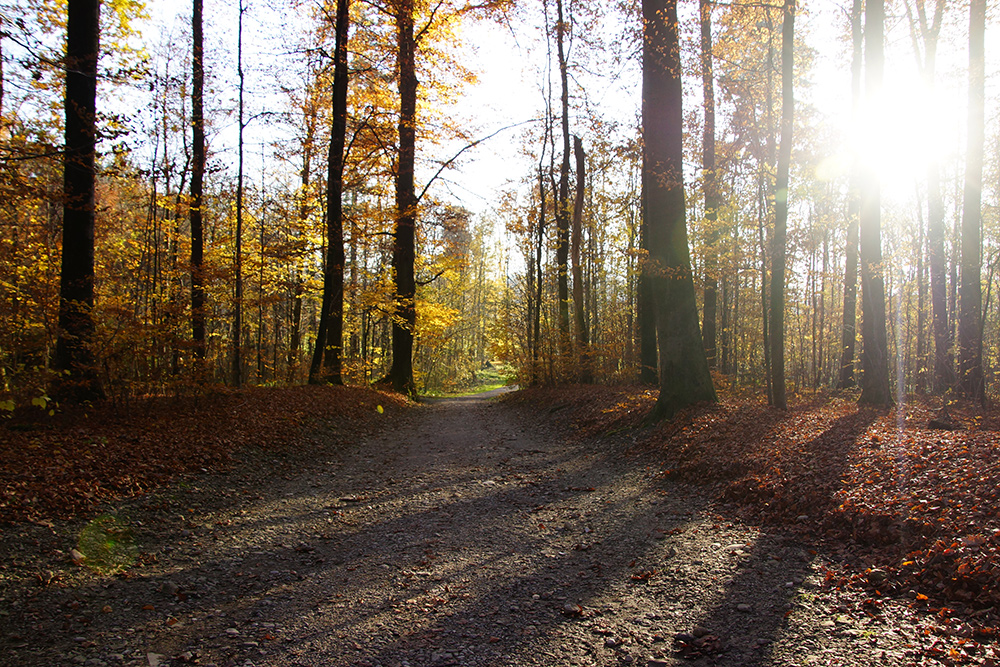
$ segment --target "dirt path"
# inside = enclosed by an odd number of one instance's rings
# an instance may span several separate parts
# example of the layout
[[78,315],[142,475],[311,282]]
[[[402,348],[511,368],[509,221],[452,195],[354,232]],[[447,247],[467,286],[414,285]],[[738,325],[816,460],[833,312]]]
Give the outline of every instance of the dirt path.
[[117,577],[101,577],[65,562],[72,540],[71,528],[28,529],[20,546],[7,545],[0,612],[7,623],[0,639],[0,665],[156,665],[181,664],[261,666],[628,665],[718,664],[727,665],[908,665],[905,644],[889,610],[872,617],[860,601],[846,601],[821,588],[822,558],[786,537],[727,522],[695,498],[681,496],[641,461],[621,455],[618,446],[574,443],[541,427],[512,407],[477,398],[438,401],[413,410],[384,433],[344,444],[318,443],[316,459],[249,461],[227,475],[205,475],[116,510],[129,521],[143,565]]

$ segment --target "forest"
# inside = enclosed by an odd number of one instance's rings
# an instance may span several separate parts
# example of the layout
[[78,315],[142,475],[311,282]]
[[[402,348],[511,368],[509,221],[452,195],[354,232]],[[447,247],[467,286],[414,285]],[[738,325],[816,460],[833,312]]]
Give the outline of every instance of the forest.
[[[251,2],[187,7],[127,0],[61,3],[32,0],[2,7],[1,147],[0,368],[4,409],[47,401],[185,394],[206,383],[232,386],[388,382],[404,393],[439,392],[474,385],[483,369],[501,368],[512,383],[655,383],[669,374],[679,404],[713,398],[715,388],[756,390],[781,407],[788,392],[861,386],[861,400],[885,406],[911,393],[986,398],[996,387],[998,324],[996,202],[997,116],[987,92],[996,68],[987,48],[984,3],[731,3],[486,2]],[[516,49],[519,62],[509,60],[491,49]],[[657,308],[684,314],[658,321]]]
[[997,665],[1000,660],[1000,461],[996,454],[1000,311],[1000,131],[996,11],[983,0],[735,0],[191,0],[189,4],[132,0],[0,0],[0,617],[0,655],[16,664],[421,665],[676,665],[705,658],[717,665]]

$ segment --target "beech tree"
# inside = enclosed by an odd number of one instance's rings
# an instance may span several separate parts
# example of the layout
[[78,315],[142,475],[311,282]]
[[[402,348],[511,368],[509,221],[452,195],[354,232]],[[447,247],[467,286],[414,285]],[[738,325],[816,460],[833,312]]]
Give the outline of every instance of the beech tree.
[[205,165],[204,75],[203,17],[203,0],[193,0],[192,19],[192,114],[191,118],[192,132],[192,159],[189,214],[190,222],[191,311],[192,338],[196,360],[203,360],[206,354],[205,343],[204,243],[203,220],[203,190]]
[[[854,368],[855,358],[858,264],[860,200],[859,165],[856,155],[851,168],[847,207],[847,223],[848,227],[844,277],[844,287],[840,366],[837,384],[837,389],[845,389],[855,386]],[[858,123],[862,96],[863,36],[862,22],[863,0],[853,0],[850,15],[850,20],[852,39],[852,59],[851,64],[852,84],[852,118]]]
[[642,111],[644,154],[643,193],[649,241],[649,256],[644,268],[654,294],[656,328],[659,356],[659,396],[651,419],[670,419],[678,410],[697,402],[717,400],[702,342],[688,246],[683,181],[683,121],[681,71],[676,0],[643,0]]
[[985,59],[986,0],[971,0],[970,5],[969,52],[969,83],[966,164],[963,204],[961,250],[961,292],[959,326],[959,387],[965,395],[981,403],[985,402],[982,361],[982,307],[981,264],[983,152],[984,136]]
[[92,312],[94,305],[94,242],[97,114],[96,97],[100,26],[100,0],[71,0],[68,4],[65,91],[65,128],[62,248],[59,300],[59,330],[54,367],[63,374],[55,388],[60,398],[77,401],[97,399],[103,396],[90,347],[95,332]]
[[[336,5],[334,71],[331,114],[332,124],[327,166],[327,248],[323,300],[309,378],[310,384],[324,381],[334,384],[342,384],[344,281],[343,187],[347,122],[349,8],[349,0],[338,0]],[[321,367],[325,369],[324,378],[319,377]]]
[[[927,166],[926,186],[927,190],[927,238],[930,269],[932,322],[934,349],[931,390],[940,394],[953,387],[955,379],[952,348],[952,333],[949,324],[945,246],[945,208],[942,191],[940,160],[934,155]],[[932,17],[928,17],[924,0],[916,0],[913,4],[906,2],[906,10],[914,49],[925,85],[932,98],[936,87],[936,68],[938,41],[941,29],[945,6],[944,0],[935,0]]]
[[581,139],[574,136],[574,149],[576,168],[576,188],[572,222],[571,249],[573,284],[574,318],[576,323],[578,356],[577,361],[580,368],[580,380],[585,383],[593,382],[593,376],[591,366],[589,333],[584,301],[584,281],[581,260],[582,224],[586,184],[586,159]]
[[794,106],[793,87],[794,29],[795,0],[785,0],[783,11],[782,36],[782,105],[780,146],[777,165],[777,176],[775,192],[775,222],[773,238],[770,315],[771,351],[771,369],[773,404],[780,409],[787,409],[785,381],[785,341],[784,332],[786,250],[785,246],[788,211],[789,185],[789,172],[791,157]]
[[[874,165],[867,164],[863,173],[861,186],[860,233],[860,251],[863,319],[862,324],[862,391],[859,401],[864,404],[887,406],[893,403],[889,382],[885,305],[884,270],[881,243],[880,179]],[[865,0],[865,91],[868,99],[874,101],[881,95],[883,74],[884,0]],[[869,122],[875,122],[870,115]]]

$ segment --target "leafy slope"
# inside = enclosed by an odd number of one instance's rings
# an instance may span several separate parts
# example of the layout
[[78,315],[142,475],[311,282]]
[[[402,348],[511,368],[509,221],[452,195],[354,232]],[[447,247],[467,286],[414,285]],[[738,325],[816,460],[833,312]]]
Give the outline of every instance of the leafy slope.
[[307,440],[310,428],[321,422],[327,429],[359,431],[386,417],[377,410],[378,406],[389,412],[405,403],[398,395],[357,388],[329,387],[298,387],[278,389],[255,389],[232,393],[219,392],[193,398],[152,400],[123,412],[105,408],[68,412],[49,417],[41,412],[20,414],[0,427],[0,522],[29,521],[45,525],[56,519],[74,518],[104,501],[144,493],[178,475],[205,469],[223,468],[245,448],[252,446],[275,450],[301,447]]
[[707,493],[725,511],[747,520],[781,526],[847,555],[845,571],[828,574],[832,585],[866,589],[874,600],[886,594],[912,599],[915,606],[932,607],[945,616],[955,613],[978,619],[978,634],[992,636],[1000,601],[1000,520],[997,507],[1000,479],[996,416],[955,409],[952,414],[961,430],[949,431],[928,428],[935,414],[928,405],[906,405],[895,411],[860,409],[851,395],[817,395],[798,398],[787,412],[776,411],[756,400],[725,398],[719,404],[691,409],[671,422],[648,428],[641,421],[656,400],[655,392],[635,387],[563,387],[556,389],[532,389],[509,398],[551,412],[551,416],[586,437],[625,431],[636,449],[653,454],[662,464],[664,476]]

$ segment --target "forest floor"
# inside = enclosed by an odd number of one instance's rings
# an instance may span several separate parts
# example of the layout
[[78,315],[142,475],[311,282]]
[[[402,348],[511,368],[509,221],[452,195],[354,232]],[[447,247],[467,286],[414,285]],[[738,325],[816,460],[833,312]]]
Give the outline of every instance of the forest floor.
[[656,395],[638,388],[562,387],[407,404],[394,395],[362,389],[304,387],[250,391],[52,416],[17,414],[0,431],[0,665],[408,666],[483,665],[718,665],[722,666],[993,665],[1000,663],[1000,570],[997,502],[1000,480],[996,417],[957,407],[944,416],[923,405],[884,411],[860,410],[849,395],[799,397],[787,413],[769,409],[753,398],[732,397],[651,428],[641,423]]

